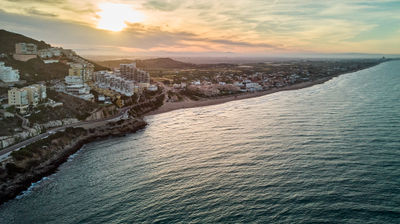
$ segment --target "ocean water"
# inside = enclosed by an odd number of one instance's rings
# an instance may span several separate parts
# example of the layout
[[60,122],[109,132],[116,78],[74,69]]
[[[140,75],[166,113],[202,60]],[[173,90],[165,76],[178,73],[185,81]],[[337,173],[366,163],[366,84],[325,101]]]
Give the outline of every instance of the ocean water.
[[239,223],[400,223],[400,60],[381,64],[369,69],[337,77],[323,84],[300,90],[281,92],[266,96],[205,107],[180,110],[148,117],[148,127],[138,133],[119,138],[106,139],[87,145],[60,167],[59,171],[37,183],[22,195],[0,207],[0,223]]

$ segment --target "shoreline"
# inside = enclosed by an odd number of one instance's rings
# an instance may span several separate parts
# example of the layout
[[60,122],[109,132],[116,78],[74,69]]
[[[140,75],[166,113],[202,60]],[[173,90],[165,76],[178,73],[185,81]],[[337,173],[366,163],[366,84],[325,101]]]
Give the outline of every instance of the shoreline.
[[183,109],[201,107],[222,104],[228,102],[246,99],[264,96],[267,95],[282,91],[288,91],[301,89],[311,87],[315,85],[322,84],[332,79],[341,75],[353,73],[365,69],[372,68],[370,67],[346,73],[329,76],[312,81],[303,82],[280,88],[274,88],[257,92],[247,93],[241,93],[233,95],[214,97],[215,98],[203,99],[197,101],[189,100],[191,101],[172,102],[168,102],[164,103],[161,107],[153,111],[147,113],[143,116],[148,116],[160,114],[165,113],[176,110]]
[[[44,177],[48,176],[56,172],[59,166],[68,160],[69,156],[72,155],[82,148],[84,145],[97,140],[112,137],[123,136],[130,133],[134,133],[146,127],[147,123],[141,119],[129,119],[122,122],[115,122],[114,128],[107,125],[98,127],[92,131],[86,129],[84,136],[72,134],[69,138],[67,134],[67,144],[60,147],[52,143],[49,149],[57,153],[49,158],[42,157],[34,167],[27,168],[22,171],[13,171],[9,179],[0,185],[0,205],[7,201],[11,200],[30,187],[32,183],[39,181]],[[169,112],[174,110],[207,106],[221,104],[227,102],[263,96],[281,91],[295,90],[305,88],[324,83],[335,77],[345,74],[349,74],[376,66],[372,66],[355,71],[329,76],[312,81],[303,82],[280,88],[274,88],[269,90],[251,93],[247,93],[217,97],[209,99],[205,99],[197,101],[188,101],[173,103],[166,103],[157,109],[153,110],[149,109],[147,113],[144,111],[143,117]],[[27,160],[35,160],[35,158],[27,158]],[[65,135],[59,138],[65,138]]]
[[363,68],[353,71],[328,76],[311,81],[304,82],[298,83],[292,85],[279,88],[274,88],[257,92],[247,93],[241,93],[232,95],[212,97],[213,98],[204,98],[200,100],[196,101],[190,100],[186,101],[174,102],[167,102],[157,109],[144,114],[144,117],[165,113],[176,110],[208,106],[222,104],[227,102],[240,100],[252,98],[259,97],[271,94],[282,91],[288,91],[301,89],[311,87],[315,85],[322,84],[336,77],[347,74],[350,74],[377,66],[388,61],[382,61],[374,65]]
[[[117,122],[112,125],[108,125],[95,129],[81,129],[82,134],[78,132],[72,133],[63,132],[59,137],[52,139],[50,145],[45,152],[40,152],[36,151],[36,156],[28,158],[23,158],[19,160],[14,160],[14,170],[4,169],[1,178],[5,181],[0,184],[0,205],[1,205],[10,200],[14,199],[23,192],[27,190],[31,185],[52,174],[57,172],[59,166],[67,161],[70,156],[74,154],[87,144],[95,141],[113,137],[119,137],[136,132],[146,127],[147,123],[141,119],[130,119],[122,122]],[[30,163],[33,167],[25,167],[22,165],[26,165]],[[19,168],[15,170],[17,166]]]

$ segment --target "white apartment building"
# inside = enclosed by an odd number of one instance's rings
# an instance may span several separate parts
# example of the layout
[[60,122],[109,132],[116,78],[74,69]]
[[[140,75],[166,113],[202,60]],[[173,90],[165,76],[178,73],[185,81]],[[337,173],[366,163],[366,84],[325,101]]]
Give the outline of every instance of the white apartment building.
[[8,104],[11,105],[18,106],[16,107],[22,111],[28,107],[28,105],[30,105],[37,106],[39,102],[41,102],[47,98],[46,90],[46,86],[42,84],[35,84],[33,85],[28,86],[18,89],[20,88],[12,88],[12,89],[8,91]]
[[6,67],[4,63],[5,62],[0,62],[0,80],[7,83],[8,82],[15,82],[19,81],[20,75],[19,76],[19,71],[10,67]]
[[245,85],[247,90],[252,92],[256,91],[260,91],[264,88],[258,83],[250,82],[249,82],[245,83]]
[[93,94],[90,93],[90,88],[84,81],[81,76],[67,76],[63,79],[65,79],[65,85],[63,89],[64,92],[70,95],[81,98],[82,99],[90,101],[94,98]]
[[8,103],[9,105],[13,105],[19,107],[28,106],[29,104],[28,97],[28,93],[26,89],[24,89],[12,88],[12,89],[8,91]]
[[105,71],[98,71],[100,72],[96,72],[94,77],[95,85],[103,89],[110,89],[121,94],[128,96],[133,96],[136,90],[138,89],[134,81],[130,80],[115,74],[116,73]]

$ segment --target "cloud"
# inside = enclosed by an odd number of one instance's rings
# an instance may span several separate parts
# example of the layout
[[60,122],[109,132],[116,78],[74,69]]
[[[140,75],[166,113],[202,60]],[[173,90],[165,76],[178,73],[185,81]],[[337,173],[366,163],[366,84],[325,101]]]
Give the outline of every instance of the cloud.
[[29,9],[25,9],[25,12],[29,13],[28,14],[40,16],[53,17],[57,17],[57,15],[52,13],[48,13],[43,11],[38,10],[35,8],[27,8]]
[[37,3],[44,4],[55,5],[67,2],[64,0],[4,0],[6,1],[16,3],[32,3],[39,4]]
[[164,11],[173,11],[177,9],[182,5],[183,1],[181,0],[150,0],[144,4],[144,6],[150,9],[154,9]]
[[372,0],[328,0],[324,1],[300,0],[236,0],[232,1],[218,0],[113,0],[112,2],[130,5],[134,9],[145,15],[145,20],[140,24],[129,24],[125,30],[119,33],[112,33],[95,29],[98,19],[96,14],[100,0],[2,0],[0,6],[5,11],[0,14],[0,25],[61,45],[76,46],[86,52],[95,51],[93,45],[108,52],[114,48],[116,52],[148,51],[154,53],[158,51],[169,52],[185,51],[189,52],[232,52],[236,53],[285,52],[331,51],[338,52],[354,51],[361,52],[377,51],[378,46],[387,52],[400,51],[400,47],[393,42],[400,37],[396,24],[400,24],[400,2],[391,0],[376,1]]

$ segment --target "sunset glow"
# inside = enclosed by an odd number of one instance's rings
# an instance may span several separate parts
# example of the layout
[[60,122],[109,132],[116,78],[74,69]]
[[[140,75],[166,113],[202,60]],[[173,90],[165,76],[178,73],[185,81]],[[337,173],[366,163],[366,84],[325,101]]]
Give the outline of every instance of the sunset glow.
[[128,5],[122,4],[107,3],[103,3],[99,5],[100,11],[96,13],[100,18],[98,22],[97,28],[106,30],[115,31],[115,32],[120,31],[127,27],[127,23],[134,23],[143,21],[143,16],[139,12],[135,11]]
[[[33,0],[20,5],[20,1],[0,1],[0,24],[2,28],[24,33],[62,45],[67,43],[69,47],[86,54],[117,54],[164,55],[177,54],[211,56],[263,55],[312,54],[317,53],[328,54],[351,53],[386,54],[398,54],[400,50],[400,30],[398,25],[400,21],[400,2],[391,0],[374,1],[370,0],[330,0],[317,2],[310,0],[237,0],[233,1],[213,0],[70,0],[45,1]],[[46,30],[42,29],[45,22],[48,26]],[[68,37],[60,34],[69,32]],[[131,49],[126,51],[121,49]]]

